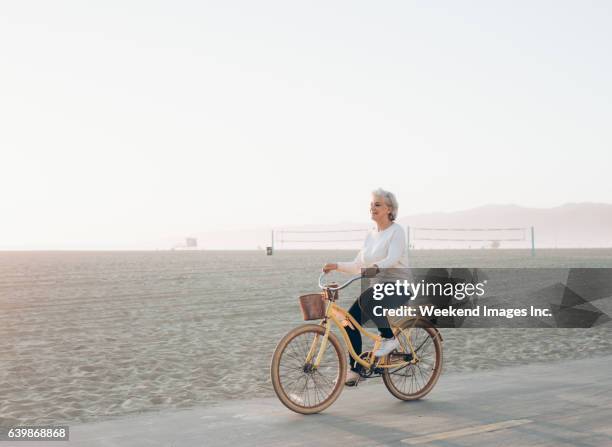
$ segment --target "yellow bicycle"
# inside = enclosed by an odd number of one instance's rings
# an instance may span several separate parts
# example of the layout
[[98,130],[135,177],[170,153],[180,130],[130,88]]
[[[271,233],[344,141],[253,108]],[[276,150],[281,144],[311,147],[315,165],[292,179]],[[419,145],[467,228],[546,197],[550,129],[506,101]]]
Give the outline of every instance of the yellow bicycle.
[[[322,320],[317,324],[304,324],[294,329],[282,338],[274,352],[271,364],[271,378],[274,390],[281,402],[290,409],[301,414],[311,414],[321,412],[332,404],[343,390],[347,366],[345,352],[337,336],[331,331],[332,323],[338,328],[352,358],[357,362],[360,374],[363,378],[382,376],[385,386],[398,399],[409,401],[422,398],[433,389],[441,373],[443,357],[442,348],[442,338],[437,328],[427,320],[419,318],[408,318],[391,323],[391,328],[400,343],[400,347],[384,357],[375,357],[374,353],[381,344],[381,337],[366,330],[344,309],[337,304],[338,291],[364,276],[356,276],[340,286],[321,284],[323,273],[318,280],[322,293],[300,296],[300,303],[305,320]],[[373,349],[359,355],[355,352],[345,328],[349,324],[374,342]]]

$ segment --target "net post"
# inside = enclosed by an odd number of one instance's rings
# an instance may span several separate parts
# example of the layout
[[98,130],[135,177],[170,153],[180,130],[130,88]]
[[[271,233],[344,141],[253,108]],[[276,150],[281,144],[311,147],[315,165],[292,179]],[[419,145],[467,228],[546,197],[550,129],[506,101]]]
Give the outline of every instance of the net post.
[[270,246],[267,246],[266,249],[266,254],[269,256],[273,255],[274,247],[274,231],[272,228],[271,233],[271,239]]
[[408,224],[406,227],[406,234],[407,248],[407,252],[410,252],[410,227]]
[[531,256],[534,257],[535,255],[535,245],[534,230],[534,226],[532,226],[530,227],[531,237]]

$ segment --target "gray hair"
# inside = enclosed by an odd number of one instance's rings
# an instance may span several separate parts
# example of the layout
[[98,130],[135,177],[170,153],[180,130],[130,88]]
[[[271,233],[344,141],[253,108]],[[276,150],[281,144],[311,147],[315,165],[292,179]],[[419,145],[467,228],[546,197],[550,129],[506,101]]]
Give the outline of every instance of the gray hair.
[[397,218],[397,216],[399,205],[397,200],[394,194],[381,188],[377,188],[379,189],[372,191],[372,195],[383,199],[388,207],[391,209],[389,216],[390,220],[393,221]]

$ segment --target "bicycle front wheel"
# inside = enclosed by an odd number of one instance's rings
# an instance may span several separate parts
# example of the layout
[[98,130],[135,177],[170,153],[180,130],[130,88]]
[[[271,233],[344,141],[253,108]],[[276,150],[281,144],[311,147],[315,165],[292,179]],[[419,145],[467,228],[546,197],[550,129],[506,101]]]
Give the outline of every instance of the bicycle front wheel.
[[274,390],[281,402],[288,408],[298,413],[305,414],[317,413],[327,408],[339,397],[344,385],[347,367],[344,352],[336,336],[330,332],[327,342],[322,354],[319,365],[315,366],[315,360],[320,351],[326,329],[317,325],[308,324],[299,327],[288,333],[279,343],[273,355],[271,365],[271,377]]

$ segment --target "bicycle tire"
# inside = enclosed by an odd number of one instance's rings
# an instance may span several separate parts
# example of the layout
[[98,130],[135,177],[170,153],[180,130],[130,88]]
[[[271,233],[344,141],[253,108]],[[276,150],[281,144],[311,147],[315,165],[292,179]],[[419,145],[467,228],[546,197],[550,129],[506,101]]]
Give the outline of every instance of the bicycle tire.
[[[417,358],[419,358],[419,351],[430,342],[433,349],[425,358],[425,351],[421,351],[422,356],[420,362],[396,369],[386,368],[383,372],[383,381],[390,393],[400,400],[408,401],[421,399],[433,389],[441,374],[443,361],[443,352],[440,334],[435,328],[428,323],[420,321],[409,321],[400,327],[397,337],[406,337],[411,329],[410,337],[414,336],[416,331],[421,339],[414,348],[417,349]],[[408,390],[400,386],[399,380],[408,386]]]
[[[337,337],[330,332],[323,359],[318,369],[308,372],[308,364],[303,362],[300,366],[301,356],[305,360],[307,352],[306,345],[314,340],[318,336],[318,340],[322,339],[326,329],[320,325],[306,324],[293,329],[280,340],[273,354],[270,369],[272,384],[275,392],[281,402],[289,409],[301,414],[312,414],[321,412],[330,406],[339,396],[343,389],[347,369],[345,354]],[[310,399],[309,386],[310,381],[314,386],[314,399]],[[318,392],[316,388],[319,384],[316,377],[320,378],[322,386]],[[300,397],[299,388],[304,378],[304,386]],[[326,368],[325,373],[330,377],[323,377],[322,366]],[[331,376],[335,376],[333,383]]]

